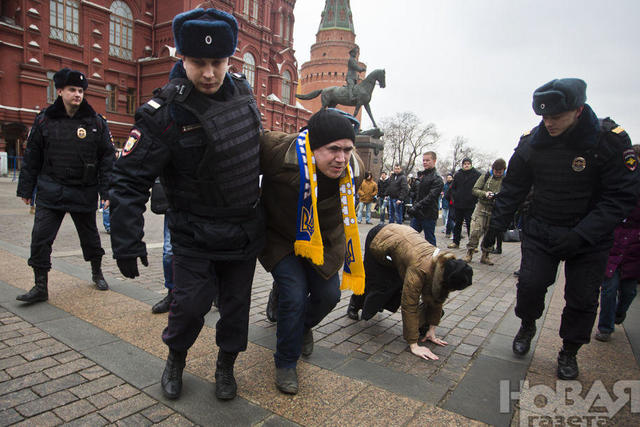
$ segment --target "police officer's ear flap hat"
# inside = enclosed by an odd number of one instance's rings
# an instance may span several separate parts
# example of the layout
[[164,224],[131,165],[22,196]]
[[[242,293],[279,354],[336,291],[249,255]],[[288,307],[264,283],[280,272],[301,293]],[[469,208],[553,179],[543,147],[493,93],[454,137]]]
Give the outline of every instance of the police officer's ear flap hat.
[[535,90],[533,94],[533,109],[536,115],[553,115],[576,109],[586,103],[586,84],[583,80],[575,78],[564,78],[562,79],[556,79],[549,82]]
[[186,56],[198,58],[225,58],[230,57],[234,54],[237,44],[238,25],[236,19],[230,14],[212,8],[208,9],[199,8],[176,15],[173,21],[173,30],[176,47],[179,53]]
[[353,122],[348,119],[344,114],[328,109],[323,109],[313,115],[309,120],[307,127],[309,131],[309,138],[310,148],[313,150],[341,139],[350,139],[355,145],[355,138],[356,136]]
[[78,71],[67,68],[63,68],[54,74],[53,78],[54,80],[54,84],[56,89],[62,89],[66,86],[71,86],[82,87],[83,90],[86,90],[88,86],[87,80],[83,73]]

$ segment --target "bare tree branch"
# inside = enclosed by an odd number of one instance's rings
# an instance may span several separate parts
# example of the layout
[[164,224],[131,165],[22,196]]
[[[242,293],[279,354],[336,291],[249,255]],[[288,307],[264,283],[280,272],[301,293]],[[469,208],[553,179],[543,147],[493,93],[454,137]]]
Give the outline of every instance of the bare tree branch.
[[383,152],[383,165],[386,170],[390,170],[396,164],[400,164],[408,175],[414,170],[416,161],[421,158],[422,154],[430,148],[436,145],[440,137],[433,122],[424,126],[415,113],[411,112],[401,112],[392,117],[386,117],[381,120],[381,127],[385,133],[384,138],[385,148]]

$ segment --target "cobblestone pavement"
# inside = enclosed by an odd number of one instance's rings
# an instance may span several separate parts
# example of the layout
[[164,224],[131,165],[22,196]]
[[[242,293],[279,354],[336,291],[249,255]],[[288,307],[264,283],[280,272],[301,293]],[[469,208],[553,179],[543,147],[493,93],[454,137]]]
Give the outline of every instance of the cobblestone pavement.
[[50,426],[64,424],[68,426],[96,426],[109,424],[135,426],[157,425],[166,426],[189,426],[194,424],[180,414],[137,389],[118,377],[14,314],[0,308],[0,426],[12,425],[21,426]]
[[[453,294],[444,307],[445,315],[437,331],[438,336],[443,336],[449,346],[432,348],[441,359],[435,362],[417,364],[414,356],[407,351],[408,347],[402,336],[401,314],[385,312],[378,314],[368,321],[355,321],[346,317],[346,310],[351,292],[343,292],[341,300],[336,307],[314,330],[314,337],[317,345],[354,358],[366,360],[417,376],[452,386],[462,377],[471,359],[515,301],[515,278],[510,274],[519,268],[519,243],[503,243],[503,255],[492,255],[498,265],[491,267],[479,264],[479,253],[472,265],[474,269],[474,285],[464,291]],[[162,254],[163,217],[147,211],[145,215],[145,239],[149,252],[149,268],[141,267],[142,276],[132,281],[140,286],[159,293],[158,300],[166,291],[163,285]],[[266,304],[272,281],[272,276],[258,264],[254,280],[250,316],[250,323],[265,328],[275,328],[265,317]],[[77,265],[89,265],[83,260],[79,247],[79,242],[71,218],[67,216],[56,239],[52,257]],[[11,221],[3,221],[0,225],[0,232],[4,240],[28,248],[33,216],[23,215],[10,215]],[[104,233],[99,212],[98,220],[103,246],[107,254],[103,260],[103,271],[117,280],[129,280],[121,276],[111,254],[109,235]],[[445,249],[450,242],[439,227],[436,234],[438,247]],[[17,198],[7,200],[7,185],[0,187],[0,199],[13,202],[19,210],[22,206]],[[360,224],[361,243],[372,225]],[[463,237],[461,249],[455,250],[460,257],[465,253]]]
[[[419,409],[417,419],[425,421],[435,414],[444,417],[443,409],[492,424],[507,425],[513,422],[511,412],[499,412],[497,408],[497,394],[498,381],[506,378],[514,384],[525,378],[532,358],[516,359],[510,352],[511,339],[519,324],[513,313],[516,279],[512,273],[519,268],[520,252],[518,243],[504,243],[502,255],[492,255],[495,266],[479,264],[479,253],[472,264],[474,271],[474,284],[466,290],[452,294],[444,307],[445,314],[436,334],[449,343],[446,347],[429,346],[440,358],[436,361],[421,361],[411,354],[403,338],[400,313],[379,313],[369,321],[352,321],[345,314],[351,292],[343,292],[339,304],[314,330],[316,345],[328,358],[309,362],[361,381],[369,381],[388,391],[430,402],[436,409]],[[169,425],[189,425],[189,411],[173,409],[139,388],[135,387],[8,311],[0,311],[0,412],[0,425],[38,420],[37,425],[51,425],[68,422],[73,411],[80,417],[100,417],[108,423],[123,425],[144,425],[160,422]],[[161,298],[164,294],[162,263],[163,218],[146,211],[145,216],[145,234],[150,266],[141,268],[142,276],[134,280],[126,279],[121,276],[111,255],[109,236],[101,230],[102,243],[107,255],[103,260],[103,272],[113,286],[119,282]],[[27,261],[33,216],[15,195],[15,183],[0,178],[0,242]],[[265,309],[272,281],[271,275],[258,265],[254,278],[250,317],[252,344],[272,349],[276,326],[265,319]],[[72,220],[67,215],[54,244],[52,260],[90,271],[82,256]],[[536,351],[537,366],[555,366],[554,352],[558,348],[557,327],[561,303],[549,308],[552,328],[535,340],[544,341],[540,351]],[[114,385],[82,397],[73,391],[104,378],[113,378]],[[319,423],[294,416],[286,409],[265,405],[273,413],[303,424],[315,425]],[[640,378],[636,365],[632,363],[626,368],[625,378]],[[439,248],[445,249],[450,240],[446,239],[439,226],[436,232]],[[555,381],[554,372],[535,373],[531,378]],[[360,229],[362,243],[371,226],[362,224]],[[466,253],[464,237],[460,248],[453,251],[460,257]],[[39,366],[31,372],[20,370],[20,366]],[[456,418],[445,418],[462,426],[466,423]],[[108,407],[121,408],[116,416]],[[431,390],[412,389],[426,386]],[[99,229],[103,230],[98,212]],[[610,378],[616,378],[615,374],[607,373]],[[351,424],[359,425],[353,417]]]

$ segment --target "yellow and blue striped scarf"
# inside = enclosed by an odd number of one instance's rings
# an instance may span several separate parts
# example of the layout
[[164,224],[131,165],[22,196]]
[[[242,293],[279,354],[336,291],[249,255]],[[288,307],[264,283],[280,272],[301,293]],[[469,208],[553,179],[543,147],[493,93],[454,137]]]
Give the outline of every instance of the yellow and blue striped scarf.
[[[324,251],[321,233],[317,217],[317,180],[315,160],[309,143],[308,130],[304,130],[298,136],[296,142],[296,149],[300,173],[300,186],[298,202],[296,240],[294,244],[295,254],[309,259],[316,265],[322,265],[324,261]],[[345,262],[344,263],[341,290],[349,289],[358,295],[363,294],[364,290],[365,277],[358,229],[355,212],[355,186],[352,176],[351,168],[348,164],[345,175],[341,177],[339,182],[341,206],[346,244]]]

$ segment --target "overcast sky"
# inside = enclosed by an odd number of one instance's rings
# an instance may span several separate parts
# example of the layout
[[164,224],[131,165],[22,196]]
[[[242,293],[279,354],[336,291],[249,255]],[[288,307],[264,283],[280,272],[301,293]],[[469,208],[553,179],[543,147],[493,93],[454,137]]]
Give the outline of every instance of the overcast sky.
[[[398,112],[413,111],[425,123],[434,122],[442,136],[441,152],[457,134],[466,137],[475,148],[508,159],[521,134],[536,125],[540,119],[531,110],[531,96],[534,89],[555,78],[578,77],[587,81],[587,101],[599,117],[609,116],[625,128],[635,143],[640,142],[640,0],[597,0],[351,0],[356,40],[360,48],[360,60],[366,64],[368,71],[385,67],[387,88],[374,90],[371,106],[376,123]],[[295,11],[294,47],[299,66],[310,59],[310,46],[314,43],[325,0],[296,0]],[[363,112],[364,129],[372,126]]]

